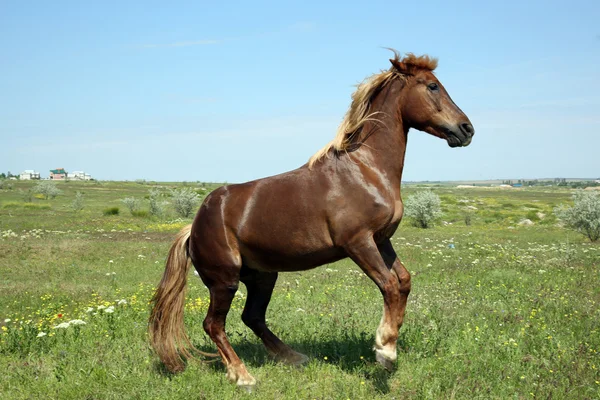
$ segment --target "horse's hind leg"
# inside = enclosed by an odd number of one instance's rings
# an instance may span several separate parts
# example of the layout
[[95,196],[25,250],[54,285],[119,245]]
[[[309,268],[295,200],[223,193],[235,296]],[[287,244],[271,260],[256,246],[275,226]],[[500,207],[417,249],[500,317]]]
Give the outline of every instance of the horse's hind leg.
[[239,386],[248,387],[255,385],[256,381],[248,372],[245,366],[233,349],[228,340],[225,330],[225,321],[233,299],[238,287],[237,279],[234,281],[222,282],[224,281],[212,282],[209,285],[210,297],[210,305],[203,326],[207,333],[217,346],[223,362],[227,370],[227,378]]
[[298,365],[305,362],[309,359],[304,355],[295,351],[280,340],[266,325],[266,312],[278,275],[276,272],[262,272],[256,271],[244,266],[241,272],[241,280],[247,286],[248,296],[242,316],[243,322],[262,340],[270,355],[279,361],[294,365]]

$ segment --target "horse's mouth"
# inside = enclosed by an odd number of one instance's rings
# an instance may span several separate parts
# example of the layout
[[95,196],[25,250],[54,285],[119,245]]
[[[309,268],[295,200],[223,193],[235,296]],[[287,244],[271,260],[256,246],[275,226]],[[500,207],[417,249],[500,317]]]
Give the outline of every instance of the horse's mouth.
[[447,128],[444,129],[447,142],[449,146],[453,148],[456,147],[465,147],[470,144],[472,139],[472,135],[468,135],[462,132],[456,132]]

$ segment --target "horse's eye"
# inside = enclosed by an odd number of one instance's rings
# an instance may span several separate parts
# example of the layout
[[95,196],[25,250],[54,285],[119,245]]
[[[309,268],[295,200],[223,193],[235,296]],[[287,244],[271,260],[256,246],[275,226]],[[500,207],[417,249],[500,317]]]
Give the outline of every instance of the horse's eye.
[[438,91],[439,89],[439,85],[438,87],[437,83],[432,83],[428,84],[428,86],[429,90],[434,91]]

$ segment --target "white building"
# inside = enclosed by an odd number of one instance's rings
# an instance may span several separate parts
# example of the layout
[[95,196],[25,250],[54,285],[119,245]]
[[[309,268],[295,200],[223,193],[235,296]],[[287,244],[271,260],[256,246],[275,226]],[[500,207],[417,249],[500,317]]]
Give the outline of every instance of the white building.
[[33,170],[26,170],[21,173],[20,172],[19,179],[22,180],[29,180],[40,179],[40,173]]
[[73,180],[91,180],[92,178],[90,174],[87,174],[83,171],[75,171],[67,174],[67,178]]

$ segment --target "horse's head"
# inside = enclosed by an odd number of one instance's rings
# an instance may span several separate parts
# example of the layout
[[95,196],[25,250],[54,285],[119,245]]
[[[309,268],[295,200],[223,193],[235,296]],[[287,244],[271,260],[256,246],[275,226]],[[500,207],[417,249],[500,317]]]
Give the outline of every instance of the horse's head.
[[431,134],[438,137],[445,139],[450,147],[469,146],[474,134],[474,129],[469,119],[463,112],[452,100],[443,86],[431,71],[437,66],[437,61],[426,56],[419,57],[409,54],[401,60],[397,57],[390,60],[394,68],[405,80],[404,95],[401,102],[400,111],[403,122],[414,128]]

